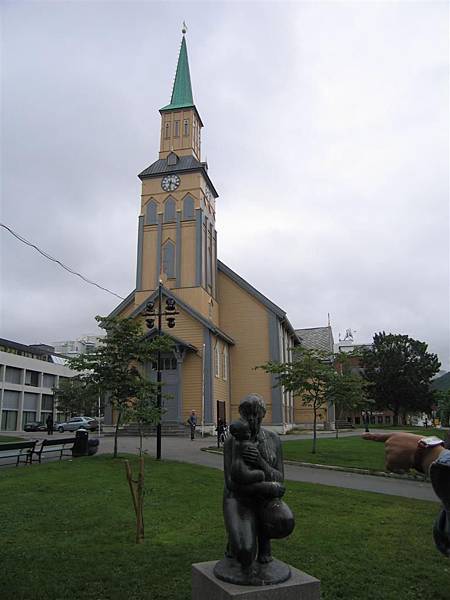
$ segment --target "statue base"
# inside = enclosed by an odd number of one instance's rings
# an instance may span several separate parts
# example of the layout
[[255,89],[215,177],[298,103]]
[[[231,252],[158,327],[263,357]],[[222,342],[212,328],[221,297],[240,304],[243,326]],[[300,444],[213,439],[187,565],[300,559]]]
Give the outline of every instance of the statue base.
[[263,564],[254,561],[248,571],[243,571],[241,565],[236,560],[226,557],[217,562],[214,568],[214,575],[219,579],[226,582],[238,585],[249,585],[256,586],[271,585],[284,582],[291,576],[291,569],[287,564],[275,559],[267,563]]
[[[260,585],[238,585],[217,578],[214,573],[216,566],[224,561],[210,561],[192,565],[192,600],[232,600],[236,599],[243,600],[320,600],[320,581],[313,577],[292,567],[285,565],[289,569],[290,577],[281,583]],[[281,561],[275,561],[279,564],[284,565]],[[260,565],[265,567],[268,565]]]

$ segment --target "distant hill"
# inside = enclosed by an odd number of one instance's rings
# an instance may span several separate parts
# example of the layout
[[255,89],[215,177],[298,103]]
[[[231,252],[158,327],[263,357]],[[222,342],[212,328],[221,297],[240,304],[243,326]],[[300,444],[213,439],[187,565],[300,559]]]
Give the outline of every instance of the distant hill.
[[445,391],[449,389],[450,389],[450,372],[448,372],[443,375],[435,379],[431,382],[431,387],[432,389]]

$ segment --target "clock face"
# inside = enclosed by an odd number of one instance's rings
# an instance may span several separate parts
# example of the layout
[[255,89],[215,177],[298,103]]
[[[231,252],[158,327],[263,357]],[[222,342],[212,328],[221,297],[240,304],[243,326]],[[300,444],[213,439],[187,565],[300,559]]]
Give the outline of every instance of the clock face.
[[161,184],[162,189],[167,192],[168,191],[173,191],[177,189],[180,184],[180,177],[177,175],[167,175],[162,179]]

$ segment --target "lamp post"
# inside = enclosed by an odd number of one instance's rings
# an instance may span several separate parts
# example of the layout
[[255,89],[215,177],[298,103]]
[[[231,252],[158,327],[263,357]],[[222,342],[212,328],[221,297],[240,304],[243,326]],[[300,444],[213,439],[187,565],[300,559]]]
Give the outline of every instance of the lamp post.
[[365,410],[365,432],[369,432],[369,412],[367,408]]
[[[167,298],[166,301],[165,309],[162,308],[162,282],[160,279],[158,289],[158,307],[155,311],[155,303],[152,301],[148,302],[145,308],[144,314],[146,318],[146,325],[149,330],[154,329],[155,319],[157,317],[157,327],[158,337],[162,336],[162,316],[166,318],[168,328],[175,328],[175,315],[179,314],[176,310],[175,300],[172,298]],[[161,381],[161,351],[158,347],[157,358],[157,407],[160,412],[162,404]],[[157,438],[156,459],[161,460],[161,415],[157,425]]]

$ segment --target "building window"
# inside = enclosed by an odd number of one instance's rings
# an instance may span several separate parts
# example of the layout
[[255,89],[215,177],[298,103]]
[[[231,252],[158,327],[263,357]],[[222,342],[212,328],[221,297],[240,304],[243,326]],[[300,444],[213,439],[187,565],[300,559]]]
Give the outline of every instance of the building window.
[[386,417],[385,415],[385,424],[390,424],[391,422],[391,417],[387,415]]
[[21,383],[21,376],[22,370],[18,368],[7,366],[5,370],[5,382],[19,384]]
[[195,208],[194,199],[189,195],[188,195],[184,198],[183,203],[183,219],[186,220],[191,220],[195,218]]
[[171,222],[175,221],[176,207],[176,203],[174,198],[170,196],[166,199],[164,207],[164,222]]
[[162,265],[163,271],[167,276],[169,278],[175,278],[175,244],[169,239],[164,245],[162,251]]
[[361,420],[361,418],[359,417],[355,417],[355,424],[358,425],[360,424]]
[[224,344],[223,351],[223,370],[222,375],[225,382],[228,378],[228,346]]
[[28,423],[37,421],[36,420],[36,412],[28,411],[23,411],[22,416],[22,429],[24,429],[24,426]]
[[214,369],[215,377],[219,378],[220,376],[220,351],[219,346],[217,343],[214,349]]
[[17,421],[18,411],[14,410],[2,410],[1,429],[4,431],[16,431],[17,427]]
[[383,418],[382,416],[378,416],[377,418],[378,424],[383,424]]
[[35,371],[30,370],[26,370],[25,377],[25,385],[37,387],[39,386],[39,373]]
[[170,123],[166,123],[165,126],[165,139],[169,139],[170,135]]
[[145,223],[146,225],[150,225],[157,224],[157,205],[156,201],[152,200],[150,200],[147,204],[145,210]]
[[55,375],[46,373],[44,373],[43,376],[43,380],[42,387],[49,388],[53,388],[55,385],[56,379]]
[[41,411],[47,411],[51,412],[53,411],[54,403],[54,396],[46,394],[43,394],[42,397]]
[[177,119],[174,123],[174,137],[179,137],[180,133],[179,131],[180,127],[180,121],[178,120]]
[[189,134],[189,121],[188,119],[184,119],[183,130],[183,134],[184,136],[188,136]]
[[[176,370],[177,368],[177,362],[176,358],[172,357],[164,357],[166,358],[161,358],[161,370]],[[156,361],[152,361],[152,370],[157,371],[158,366]]]

